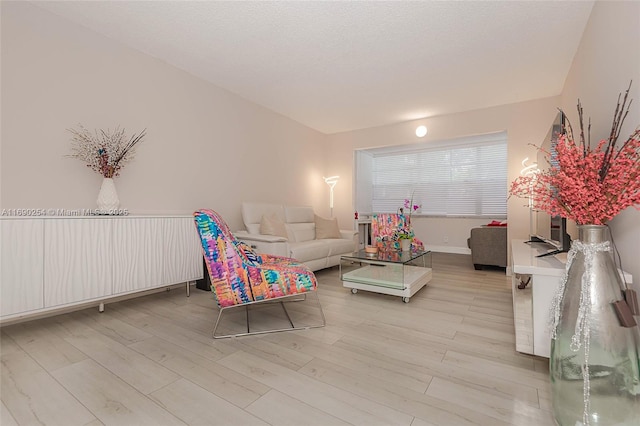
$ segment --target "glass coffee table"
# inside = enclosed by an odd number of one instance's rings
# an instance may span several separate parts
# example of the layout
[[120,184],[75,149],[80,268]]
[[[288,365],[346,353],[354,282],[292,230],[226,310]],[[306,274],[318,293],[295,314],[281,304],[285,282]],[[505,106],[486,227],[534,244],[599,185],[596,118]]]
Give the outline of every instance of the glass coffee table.
[[344,287],[351,288],[351,292],[355,294],[359,290],[363,290],[402,297],[403,302],[408,303],[413,295],[430,281],[432,277],[432,260],[430,251],[402,251],[396,250],[380,251],[372,255],[361,250],[348,255],[341,256],[340,275]]

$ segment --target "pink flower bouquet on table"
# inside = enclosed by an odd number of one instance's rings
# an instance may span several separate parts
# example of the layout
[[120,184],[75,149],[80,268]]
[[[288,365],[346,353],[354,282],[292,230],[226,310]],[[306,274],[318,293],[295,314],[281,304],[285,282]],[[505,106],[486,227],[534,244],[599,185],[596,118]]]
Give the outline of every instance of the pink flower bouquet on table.
[[411,226],[411,218],[412,214],[420,209],[423,205],[414,204],[413,199],[414,191],[411,195],[410,199],[408,198],[404,199],[403,206],[398,209],[399,215],[404,215],[406,210],[408,212],[407,216],[407,222],[406,224],[409,229]]
[[416,211],[421,208],[421,205],[415,204],[413,204],[413,199],[405,199],[404,201],[403,208],[408,210],[410,214]]

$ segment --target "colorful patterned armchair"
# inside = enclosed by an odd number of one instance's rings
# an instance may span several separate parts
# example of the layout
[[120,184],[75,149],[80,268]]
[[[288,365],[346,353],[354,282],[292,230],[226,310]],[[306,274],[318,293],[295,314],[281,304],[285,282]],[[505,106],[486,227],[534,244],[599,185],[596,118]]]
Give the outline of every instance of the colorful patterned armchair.
[[[246,244],[237,240],[232,234],[224,220],[214,210],[202,209],[194,212],[195,224],[201,239],[205,261],[211,280],[211,288],[220,309],[213,333],[214,338],[238,336],[296,329],[304,329],[325,326],[325,319],[316,293],[317,283],[315,276],[309,268],[293,259],[270,255],[258,255]],[[257,303],[279,301],[292,327],[251,332],[249,322],[249,306]],[[299,327],[295,327],[283,301],[300,301],[306,299],[306,294],[315,293],[322,324]],[[216,333],[223,313],[226,309],[243,306],[247,309],[246,332],[217,336]]]
[[[400,245],[397,237],[398,231],[410,232],[412,236],[413,232],[407,222],[406,216],[402,214],[392,213],[381,213],[372,215],[372,227],[371,231],[373,244],[383,250],[400,250]],[[413,236],[411,243],[411,251],[424,251],[424,245],[420,240]]]

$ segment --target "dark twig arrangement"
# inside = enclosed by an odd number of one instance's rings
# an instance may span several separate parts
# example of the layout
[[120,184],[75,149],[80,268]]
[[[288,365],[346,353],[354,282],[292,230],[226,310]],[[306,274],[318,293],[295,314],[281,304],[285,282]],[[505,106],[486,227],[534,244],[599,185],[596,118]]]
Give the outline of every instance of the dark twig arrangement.
[[73,153],[70,157],[79,159],[87,163],[87,166],[101,175],[106,178],[118,177],[123,166],[135,157],[135,148],[142,141],[146,134],[146,128],[138,134],[133,135],[127,140],[124,129],[116,128],[114,132],[101,130],[97,131],[93,134],[81,125],[79,125],[79,130],[71,129],[67,130],[73,134],[72,143],[72,149]]
[[632,139],[633,135],[625,142],[619,151],[615,151],[615,146],[619,137],[621,128],[628,114],[632,99],[627,103],[628,97],[632,82],[631,80],[628,88],[625,93],[622,104],[620,104],[620,98],[621,94],[619,94],[611,130],[609,137],[608,142],[600,171],[600,182],[604,181],[611,166],[612,158],[615,153],[616,158],[625,147]]

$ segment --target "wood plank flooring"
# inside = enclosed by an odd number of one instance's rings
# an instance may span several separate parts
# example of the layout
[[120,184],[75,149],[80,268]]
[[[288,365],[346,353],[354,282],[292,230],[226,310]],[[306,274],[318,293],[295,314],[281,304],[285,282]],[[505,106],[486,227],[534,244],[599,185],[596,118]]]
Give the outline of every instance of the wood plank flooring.
[[[0,425],[20,425],[412,425],[552,426],[547,359],[516,353],[510,279],[500,270],[475,271],[468,255],[433,253],[433,281],[404,304],[400,298],[361,291],[354,295],[340,284],[338,268],[318,271],[319,297],[328,324],[323,328],[219,340],[210,337],[218,310],[210,292],[193,289],[189,298],[179,289],[109,304],[101,315],[96,308],[1,327],[1,350]],[[319,312],[309,299],[291,306],[292,317],[313,323],[319,319]],[[277,310],[255,310],[251,323],[279,322]],[[241,327],[244,314],[229,316],[227,327]]]

